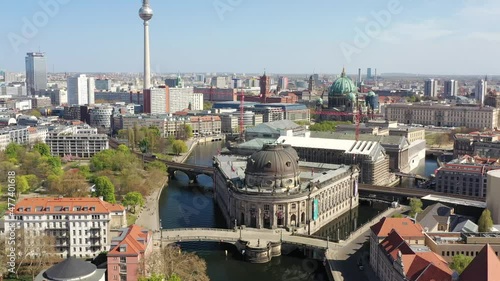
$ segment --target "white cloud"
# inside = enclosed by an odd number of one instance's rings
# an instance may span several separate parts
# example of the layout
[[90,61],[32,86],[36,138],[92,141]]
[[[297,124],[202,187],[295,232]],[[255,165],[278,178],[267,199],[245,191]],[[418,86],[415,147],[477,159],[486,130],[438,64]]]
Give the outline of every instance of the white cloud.
[[442,24],[437,22],[436,20],[426,20],[419,23],[402,23],[396,24],[391,28],[383,32],[379,39],[386,42],[393,43],[404,42],[409,40],[420,41],[434,40],[442,38],[448,36],[452,35],[456,32],[454,30],[447,28]]

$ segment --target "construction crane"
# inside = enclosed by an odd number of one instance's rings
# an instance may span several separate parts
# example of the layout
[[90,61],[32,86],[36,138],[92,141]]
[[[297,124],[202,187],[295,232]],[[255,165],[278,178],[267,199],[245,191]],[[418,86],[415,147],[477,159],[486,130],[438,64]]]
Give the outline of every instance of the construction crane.
[[378,114],[377,115],[372,112],[371,113],[363,114],[363,113],[360,106],[359,105],[357,112],[351,112],[329,111],[312,111],[311,114],[317,115],[338,116],[353,116],[356,127],[356,141],[360,140],[359,139],[360,129],[360,124],[363,118],[365,117],[373,119],[374,117],[378,117],[383,116]]

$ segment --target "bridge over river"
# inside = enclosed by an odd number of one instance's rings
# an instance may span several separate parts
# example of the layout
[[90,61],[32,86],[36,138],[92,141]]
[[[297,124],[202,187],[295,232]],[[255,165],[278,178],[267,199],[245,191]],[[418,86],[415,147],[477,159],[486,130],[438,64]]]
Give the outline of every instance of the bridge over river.
[[229,243],[234,244],[239,241],[245,241],[247,246],[256,247],[265,247],[269,242],[274,243],[283,243],[311,249],[319,249],[324,250],[330,247],[340,247],[339,243],[330,242],[325,239],[316,237],[294,234],[282,229],[271,230],[265,229],[244,228],[232,229],[208,228],[182,228],[178,229],[173,229],[163,230],[159,233],[155,233],[155,238],[167,244],[171,243],[197,241],[207,241]]

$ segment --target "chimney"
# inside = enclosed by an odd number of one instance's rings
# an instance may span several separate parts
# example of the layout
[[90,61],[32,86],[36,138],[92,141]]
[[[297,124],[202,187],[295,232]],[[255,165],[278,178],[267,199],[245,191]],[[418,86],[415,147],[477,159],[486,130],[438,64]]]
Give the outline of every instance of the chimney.
[[103,199],[103,196],[99,196],[99,198],[101,201],[105,201]]

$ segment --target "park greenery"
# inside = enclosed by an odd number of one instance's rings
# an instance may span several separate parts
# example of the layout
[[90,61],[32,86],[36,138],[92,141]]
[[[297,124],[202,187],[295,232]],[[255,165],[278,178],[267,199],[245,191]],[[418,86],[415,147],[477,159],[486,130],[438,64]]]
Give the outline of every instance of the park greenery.
[[409,205],[410,207],[409,216],[413,218],[419,213],[423,212],[422,208],[423,204],[421,200],[417,198],[411,198],[410,201]]
[[458,273],[461,274],[465,269],[471,262],[473,259],[472,257],[463,255],[464,254],[460,254],[453,256],[452,261],[450,265],[450,268],[454,270]]
[[492,220],[491,213],[488,209],[484,209],[479,219],[478,224],[478,231],[481,232],[489,232],[493,226],[493,222]]
[[141,153],[152,154],[165,155],[172,153],[174,141],[179,140],[183,141],[193,137],[193,131],[192,126],[188,124],[184,124],[180,130],[178,130],[177,138],[174,136],[164,136],[162,132],[155,126],[145,127],[140,127],[135,124],[132,128],[119,130],[117,136],[119,139],[126,140],[129,146],[132,151],[140,151]]
[[188,151],[188,148],[185,142],[181,140],[176,140],[173,142],[172,149],[174,153],[174,154],[179,155]]
[[452,142],[453,138],[451,133],[427,133],[425,138],[427,146],[436,146],[440,147],[452,144]]
[[323,122],[316,123],[310,126],[309,129],[312,131],[331,132],[332,132],[336,131],[336,127],[339,125],[348,125],[352,124],[352,122],[346,121],[321,121]]

